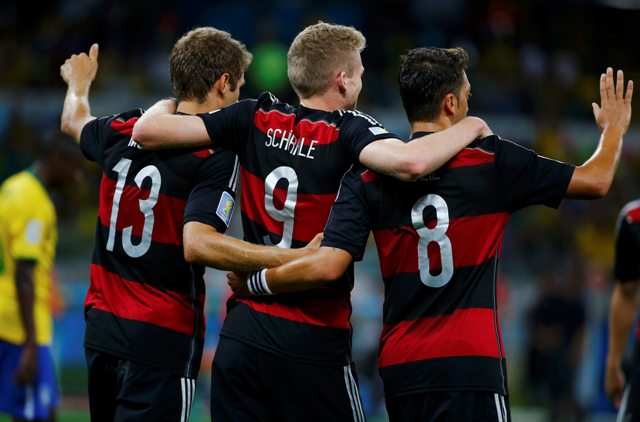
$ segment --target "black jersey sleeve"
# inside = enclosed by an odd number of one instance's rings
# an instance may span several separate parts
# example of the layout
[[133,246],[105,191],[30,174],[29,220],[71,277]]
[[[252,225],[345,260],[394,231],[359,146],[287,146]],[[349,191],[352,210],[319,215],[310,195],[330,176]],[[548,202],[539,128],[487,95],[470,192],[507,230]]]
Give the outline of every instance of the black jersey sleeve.
[[103,164],[103,154],[108,130],[115,116],[110,116],[106,117],[101,117],[86,123],[81,132],[80,143],[80,147],[83,154],[87,159],[96,162],[102,166]]
[[130,140],[134,124],[142,114],[142,109],[135,109],[118,114],[98,118],[86,123],[81,132],[80,143],[80,147],[83,154],[87,159],[97,162],[100,166],[104,167],[104,153],[107,148],[117,142],[121,142],[126,139]]
[[184,216],[184,224],[194,221],[213,226],[219,233],[224,233],[228,227],[235,207],[236,188],[239,176],[239,163],[237,155],[227,148],[218,148],[214,153],[200,164],[194,186],[190,193],[186,206]]
[[360,154],[365,147],[374,141],[387,138],[398,138],[395,134],[389,132],[378,122],[373,118],[364,113],[353,110],[344,111],[344,120],[340,128],[340,137],[345,145],[348,145],[349,152],[354,159],[354,161],[358,161]]
[[531,205],[542,204],[556,209],[565,195],[574,170],[574,166],[538,155],[534,151],[512,142],[495,137],[495,148],[498,183],[506,206],[512,211]]
[[640,279],[640,223],[635,221],[626,214],[627,210],[623,208],[618,218],[616,229],[614,275],[616,279],[622,282],[631,281]]
[[324,236],[321,246],[335,247],[349,252],[353,257],[354,261],[359,261],[363,257],[370,229],[370,220],[363,186],[359,171],[352,167],[344,176],[335,202],[331,210],[324,232]]
[[239,154],[244,148],[248,140],[250,131],[253,125],[253,119],[256,106],[256,100],[243,100],[218,110],[209,113],[197,114],[203,121],[210,138],[214,147],[227,147]]

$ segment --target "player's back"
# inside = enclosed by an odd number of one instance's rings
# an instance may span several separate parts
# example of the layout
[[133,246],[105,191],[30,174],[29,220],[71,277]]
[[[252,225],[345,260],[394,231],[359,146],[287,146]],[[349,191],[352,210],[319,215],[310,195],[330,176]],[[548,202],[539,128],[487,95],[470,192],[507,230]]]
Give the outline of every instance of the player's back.
[[570,167],[538,156],[532,152],[494,135],[475,142],[458,154],[439,170],[412,184],[376,175],[368,170],[361,171],[360,177],[380,260],[381,271],[385,284],[384,325],[380,342],[379,364],[387,395],[433,390],[483,390],[506,394],[506,367],[497,311],[496,276],[503,233],[511,213],[525,206],[538,203],[557,206],[571,177]]
[[[94,120],[83,129],[81,147],[87,158],[97,161],[103,169],[94,253],[91,266],[91,283],[85,303],[87,322],[86,346],[153,364],[193,378],[199,369],[205,326],[203,310],[205,290],[203,280],[204,268],[188,264],[184,259],[182,240],[183,221],[189,213],[188,206],[196,185],[215,175],[216,166],[212,166],[213,150],[179,150],[143,151],[131,138],[131,131],[142,111],[137,110],[116,116]],[[229,160],[237,160],[229,151],[221,151],[215,154],[229,154]],[[234,180],[229,180],[229,189],[233,188]]]
[[[381,138],[390,136],[376,121],[363,113],[340,110],[329,112],[281,103],[272,94],[264,93],[257,100],[240,102],[203,118],[211,139],[235,149],[240,157],[242,190],[241,208],[245,240],[255,243],[288,247],[302,247],[324,228],[332,205],[336,197],[342,176],[357,159],[361,150],[369,143]],[[281,355],[309,361],[344,365],[349,359],[351,334],[349,293],[352,286],[349,282],[310,292],[270,297],[232,298],[221,334]]]

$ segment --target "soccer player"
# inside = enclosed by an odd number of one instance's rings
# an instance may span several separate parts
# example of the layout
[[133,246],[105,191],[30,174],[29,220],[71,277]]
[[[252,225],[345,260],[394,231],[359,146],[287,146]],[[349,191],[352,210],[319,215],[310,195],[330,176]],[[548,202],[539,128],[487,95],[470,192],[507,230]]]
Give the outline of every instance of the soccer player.
[[[260,244],[271,243],[284,248],[304,246],[315,234],[322,231],[345,171],[358,160],[383,173],[409,180],[434,170],[475,138],[490,131],[481,120],[470,118],[448,131],[407,145],[388,132],[370,116],[354,110],[361,87],[363,69],[360,54],[366,39],[355,28],[321,22],[308,27],[296,36],[288,52],[288,77],[300,100],[300,106],[281,103],[270,93],[264,93],[256,100],[242,101],[216,112],[195,117],[172,115],[173,103],[168,101],[157,102],[134,126],[133,136],[144,148],[211,144],[228,146],[239,154],[241,165],[241,207],[245,240]],[[360,421],[364,418],[351,359],[350,285],[342,284],[316,292],[269,298],[231,298],[213,364],[212,381],[212,418],[217,421],[268,420],[275,421]]]
[[73,142],[66,137],[58,135],[48,142],[42,150],[40,158],[27,169],[8,178],[0,187],[0,411],[10,414],[15,421],[53,421],[58,400],[57,384],[50,346],[52,341],[53,327],[50,305],[54,259],[57,240],[57,224],[56,211],[49,192],[61,189],[74,179],[79,180],[82,158]]
[[622,369],[622,356],[634,322],[637,318],[640,275],[640,200],[635,200],[625,205],[620,212],[616,227],[616,240],[614,273],[616,281],[610,304],[609,335],[609,348],[606,361],[605,390],[612,403],[619,409],[618,420],[633,422],[640,421],[640,322],[638,325],[635,340],[634,358],[628,382]]
[[[221,235],[227,228],[233,211],[238,173],[238,159],[232,152],[223,148],[196,148],[156,152],[142,150],[131,137],[133,125],[142,113],[140,109],[96,119],[91,115],[88,96],[90,86],[97,72],[98,45],[94,44],[88,54],[74,55],[61,66],[61,75],[68,85],[61,121],[63,131],[73,136],[87,158],[97,162],[103,169],[94,253],[91,266],[91,282],[85,302],[86,331],[84,344],[88,363],[90,412],[93,421],[133,420],[158,421],[186,421],[189,417],[202,352],[205,327],[203,309],[205,295],[202,266],[192,265],[185,258],[187,247],[183,248],[183,223],[206,226],[218,241],[214,245],[220,252],[240,260],[250,244]],[[174,46],[170,59],[171,84],[178,101],[178,113],[198,113],[211,111],[237,101],[251,57],[245,46],[225,32],[212,28],[197,28],[184,35]],[[264,261],[267,266],[286,261],[283,256],[298,257],[301,252],[272,249],[261,259],[254,259],[253,267]]]
[[[323,291],[351,285],[351,273],[334,283],[363,254],[370,229],[375,237],[385,289],[384,320],[379,349],[379,367],[385,389],[387,408],[391,421],[468,420],[509,420],[506,367],[496,304],[496,272],[503,233],[510,215],[521,208],[538,203],[557,208],[563,197],[594,198],[603,196],[609,189],[619,158],[623,135],[628,127],[631,110],[632,82],[624,96],[623,75],[620,70],[614,85],[612,69],[600,79],[601,106],[592,105],[596,121],[602,132],[599,145],[592,157],[579,167],[541,157],[532,151],[493,135],[474,142],[437,171],[413,183],[400,182],[361,166],[354,166],[344,177],[326,228],[321,248],[314,253],[286,265],[252,274],[247,282],[237,275],[230,275],[230,283],[236,293],[264,294],[293,292],[324,286],[306,294],[321,295]],[[399,81],[401,97],[411,125],[412,140],[449,127],[467,115],[470,86],[465,73],[468,57],[463,49],[418,48],[402,56]]]

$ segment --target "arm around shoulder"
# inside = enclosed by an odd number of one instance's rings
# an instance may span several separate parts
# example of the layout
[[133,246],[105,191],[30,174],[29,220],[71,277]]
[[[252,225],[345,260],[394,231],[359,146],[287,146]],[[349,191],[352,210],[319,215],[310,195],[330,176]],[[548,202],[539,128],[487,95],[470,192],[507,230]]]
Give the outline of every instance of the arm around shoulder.
[[476,139],[491,135],[491,131],[483,120],[475,117],[467,117],[456,124],[445,130],[424,136],[407,143],[395,138],[389,138],[373,142],[365,147],[360,154],[359,159],[361,163],[373,170],[405,181],[414,181],[433,172],[443,165],[461,150]]
[[132,136],[135,141],[145,149],[154,149],[184,147],[190,147],[209,146],[211,142],[203,120],[198,116],[174,114],[176,109],[176,102],[172,99],[165,99],[159,101],[146,111],[134,125]]

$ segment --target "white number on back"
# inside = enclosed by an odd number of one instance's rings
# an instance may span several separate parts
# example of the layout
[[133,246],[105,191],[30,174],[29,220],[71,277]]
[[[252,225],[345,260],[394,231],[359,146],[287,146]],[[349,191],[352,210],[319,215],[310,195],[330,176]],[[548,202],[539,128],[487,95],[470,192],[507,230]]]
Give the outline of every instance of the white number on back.
[[[281,166],[273,170],[265,179],[265,209],[270,216],[275,220],[283,223],[283,228],[281,241],[275,246],[285,248],[291,247],[293,235],[294,217],[294,213],[297,200],[298,178],[293,168],[285,166]],[[288,183],[286,196],[283,208],[281,209],[276,208],[274,201],[274,193],[277,183],[284,178]]]
[[[126,254],[133,258],[137,258],[145,254],[150,248],[154,223],[155,220],[153,210],[158,200],[161,183],[161,176],[159,171],[154,165],[148,165],[138,172],[134,180],[140,189],[146,177],[151,179],[151,188],[148,198],[144,199],[139,199],[139,207],[140,211],[144,216],[144,223],[141,236],[141,241],[135,246],[132,241],[133,226],[125,227],[122,232],[122,245]],[[110,220],[109,231],[106,249],[113,252],[116,229],[116,224],[119,212],[120,203],[125,185],[127,175],[132,161],[126,158],[121,158],[119,162],[113,167],[113,171],[119,174],[113,198]]]
[[[441,196],[433,194],[429,194],[420,198],[413,207],[411,213],[412,223],[419,236],[418,251],[418,264],[420,276],[422,283],[429,287],[437,288],[446,285],[450,280],[453,274],[453,258],[451,240],[446,236],[446,232],[449,226],[449,216],[447,204]],[[440,249],[441,264],[442,270],[438,275],[432,275],[430,271],[430,262],[428,254],[428,246],[431,241],[437,243]],[[434,207],[436,214],[436,225],[432,228],[427,227],[423,217],[423,210],[429,206]]]

